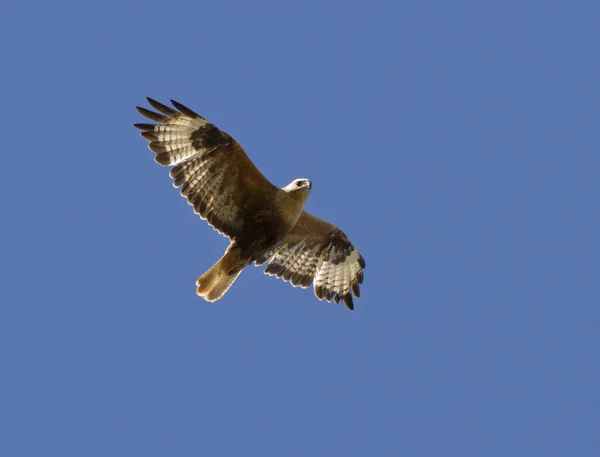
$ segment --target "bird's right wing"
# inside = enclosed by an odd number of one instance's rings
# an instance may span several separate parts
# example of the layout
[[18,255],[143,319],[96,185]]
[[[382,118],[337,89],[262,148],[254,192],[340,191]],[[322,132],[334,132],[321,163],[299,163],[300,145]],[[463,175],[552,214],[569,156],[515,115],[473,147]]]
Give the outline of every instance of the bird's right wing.
[[295,227],[273,251],[257,261],[258,266],[270,259],[265,271],[266,275],[273,275],[286,281],[290,281],[293,286],[307,287],[314,283],[314,292],[318,299],[334,300],[337,304],[341,299],[349,309],[354,310],[353,297],[360,297],[360,285],[363,281],[363,270],[366,265],[363,258],[346,236],[339,228],[304,211]]
[[158,124],[134,124],[142,131],[141,136],[149,141],[149,149],[156,154],[155,161],[164,166],[175,166],[170,172],[175,187],[181,186],[181,195],[187,198],[189,204],[193,206],[196,213],[218,231],[231,239],[235,239],[242,232],[245,217],[244,208],[248,207],[248,199],[256,201],[262,198],[267,199],[276,188],[258,169],[235,140],[199,115],[176,101],[171,100],[175,110],[148,97],[148,102],[158,113],[142,107],[136,107],[140,113]]

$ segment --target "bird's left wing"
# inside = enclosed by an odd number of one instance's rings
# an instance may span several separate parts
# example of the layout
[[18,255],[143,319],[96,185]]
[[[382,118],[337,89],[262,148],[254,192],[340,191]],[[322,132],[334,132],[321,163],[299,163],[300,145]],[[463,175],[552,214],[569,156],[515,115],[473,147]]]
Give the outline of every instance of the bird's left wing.
[[176,187],[181,186],[181,195],[185,197],[196,213],[218,231],[234,241],[243,231],[246,219],[251,216],[249,208],[253,207],[250,203],[265,202],[277,189],[257,168],[242,148],[233,138],[199,115],[178,102],[171,100],[176,110],[149,98],[148,102],[158,113],[142,107],[136,107],[141,114],[158,124],[139,123],[134,125],[142,131],[141,136],[149,141],[149,148],[156,154],[155,161],[164,166],[175,166],[169,171]]
[[339,228],[316,217],[304,211],[293,230],[276,247],[272,252],[257,262],[258,266],[270,259],[269,263],[265,270],[266,274],[275,276],[289,282],[294,286],[306,288],[314,282],[314,293],[320,300],[324,298],[329,302],[333,299],[337,303],[342,300],[349,309],[354,309],[352,296],[359,298],[360,294],[359,286],[363,281],[363,271],[366,262],[343,232]]

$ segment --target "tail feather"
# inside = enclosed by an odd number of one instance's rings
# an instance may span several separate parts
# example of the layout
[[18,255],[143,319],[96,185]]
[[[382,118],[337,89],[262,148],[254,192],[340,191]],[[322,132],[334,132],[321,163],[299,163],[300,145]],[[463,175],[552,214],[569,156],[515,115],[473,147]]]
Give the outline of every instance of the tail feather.
[[242,271],[243,267],[236,267],[232,268],[232,260],[231,251],[228,251],[219,261],[198,279],[196,283],[197,287],[197,294],[206,300],[212,302],[219,300],[227,291],[232,285]]

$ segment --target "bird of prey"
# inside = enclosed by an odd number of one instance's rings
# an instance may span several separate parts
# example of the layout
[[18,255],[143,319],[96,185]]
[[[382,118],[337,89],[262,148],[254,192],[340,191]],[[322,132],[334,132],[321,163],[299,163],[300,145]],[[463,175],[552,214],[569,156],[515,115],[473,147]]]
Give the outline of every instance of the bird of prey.
[[171,178],[197,214],[219,232],[230,239],[230,244],[222,258],[197,280],[197,294],[209,302],[219,300],[231,286],[244,268],[253,263],[260,265],[269,262],[264,272],[306,289],[314,282],[314,292],[318,299],[343,301],[350,310],[354,309],[352,296],[359,297],[365,261],[347,237],[338,227],[303,211],[304,203],[311,190],[311,181],[304,178],[296,179],[283,188],[276,187],[257,168],[237,141],[204,118],[178,102],[171,100],[174,109],[147,97],[148,102],[157,112],[138,106],[137,111],[157,124],[142,123],[134,124],[149,143],[149,149],[155,153],[155,161],[164,166],[174,166],[170,171]]

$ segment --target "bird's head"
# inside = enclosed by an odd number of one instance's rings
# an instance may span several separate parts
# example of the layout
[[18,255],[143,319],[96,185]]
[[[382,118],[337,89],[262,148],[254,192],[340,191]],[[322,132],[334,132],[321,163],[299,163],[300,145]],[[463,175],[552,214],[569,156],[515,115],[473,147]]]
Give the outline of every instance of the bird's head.
[[281,189],[288,194],[293,200],[298,202],[303,205],[307,198],[310,193],[312,184],[309,179],[301,178],[297,178],[285,187]]
[[311,180],[304,178],[297,178],[285,187],[284,186],[283,190],[288,193],[295,193],[297,192],[308,195],[310,192],[312,185]]

